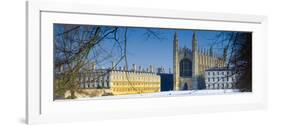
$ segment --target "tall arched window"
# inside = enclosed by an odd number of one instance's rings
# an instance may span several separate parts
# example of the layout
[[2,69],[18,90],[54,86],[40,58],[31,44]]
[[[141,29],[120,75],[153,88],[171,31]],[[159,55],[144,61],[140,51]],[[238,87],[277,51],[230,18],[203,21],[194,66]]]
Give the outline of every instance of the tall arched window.
[[180,62],[180,76],[183,77],[191,77],[192,75],[192,62],[190,60],[186,59],[182,59]]

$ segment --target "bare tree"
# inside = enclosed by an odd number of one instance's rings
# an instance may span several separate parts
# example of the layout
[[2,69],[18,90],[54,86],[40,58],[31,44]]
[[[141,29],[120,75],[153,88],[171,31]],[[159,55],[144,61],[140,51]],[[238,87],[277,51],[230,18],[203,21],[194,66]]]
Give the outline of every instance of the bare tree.
[[[91,62],[94,62],[98,64],[102,63],[112,57],[113,57],[112,52],[108,52],[99,45],[102,40],[106,39],[110,39],[115,38],[114,42],[118,39],[116,35],[118,28],[116,27],[105,27],[85,25],[65,25],[55,24],[54,29],[56,34],[54,34],[55,46],[55,58],[54,67],[57,71],[60,70],[60,73],[55,75],[55,81],[54,90],[55,96],[62,96],[66,91],[70,90],[71,96],[68,98],[75,98],[75,91],[79,91],[79,82],[78,78],[80,74],[81,69]],[[109,43],[113,45],[119,43]]]
[[[70,91],[70,99],[76,98],[75,92],[81,92],[79,76],[81,75],[81,69],[84,73],[91,72],[92,69],[89,67],[93,63],[97,66],[101,67],[109,64],[113,60],[117,62],[113,67],[105,72],[96,77],[97,78],[101,77],[108,73],[119,65],[123,60],[127,70],[128,69],[127,48],[127,36],[128,28],[124,27],[97,26],[91,25],[82,25],[60,24],[54,24],[54,39],[55,47],[54,58],[55,56],[54,69],[56,70],[54,82],[54,97],[61,97],[63,98],[66,91]],[[151,29],[144,29],[147,30],[145,34],[151,37],[159,38],[156,32]],[[133,85],[131,84],[127,73],[126,75],[127,79],[133,89],[135,89]]]
[[214,42],[212,46],[218,46],[222,47],[220,49],[223,53],[223,58],[227,59],[226,60],[227,67],[234,70],[234,74],[238,75],[236,83],[237,85],[236,87],[241,91],[252,91],[252,33],[246,32],[221,32],[215,37],[217,38]]

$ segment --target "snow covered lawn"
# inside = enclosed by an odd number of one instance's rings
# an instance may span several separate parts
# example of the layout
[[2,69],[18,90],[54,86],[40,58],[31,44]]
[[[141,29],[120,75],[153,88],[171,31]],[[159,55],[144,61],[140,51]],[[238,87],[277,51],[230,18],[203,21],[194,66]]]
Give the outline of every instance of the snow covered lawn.
[[136,94],[126,95],[123,96],[126,97],[151,97],[168,96],[175,96],[188,95],[192,96],[193,95],[215,95],[219,94],[234,93],[239,93],[239,90],[233,89],[226,89],[224,90],[196,90],[180,91],[167,91],[155,93]]
[[235,89],[225,89],[223,90],[196,90],[178,91],[167,91],[155,93],[136,94],[125,95],[115,96],[103,96],[88,98],[83,98],[73,99],[75,100],[79,100],[96,99],[117,99],[128,98],[145,97],[161,97],[178,96],[186,96],[203,95],[216,95],[229,94],[240,93],[239,90]]

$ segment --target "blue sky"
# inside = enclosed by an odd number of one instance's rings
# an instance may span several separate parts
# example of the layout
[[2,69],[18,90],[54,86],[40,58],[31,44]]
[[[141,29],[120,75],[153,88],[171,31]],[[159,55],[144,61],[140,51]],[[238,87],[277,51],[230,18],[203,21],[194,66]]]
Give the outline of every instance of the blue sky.
[[[169,29],[149,28],[155,33],[156,33],[158,38],[155,37],[147,37],[147,29],[143,28],[128,28],[127,37],[127,54],[129,67],[130,69],[133,63],[144,68],[148,68],[150,64],[156,66],[154,67],[159,67],[164,66],[166,73],[170,67],[172,70],[173,60],[173,43],[174,33],[176,32],[178,33],[180,48],[186,47],[191,49],[191,45],[193,30],[183,29]],[[217,34],[221,33],[223,31],[212,31],[196,30],[196,33],[198,41],[198,48],[204,48],[209,49],[211,44],[212,45]],[[105,49],[111,49],[112,45],[112,40],[105,39],[104,41],[100,42],[101,46]],[[63,28],[62,28],[65,24],[60,25],[54,24],[55,34],[58,33],[63,32]],[[218,54],[222,54],[223,49],[216,49],[220,46],[219,45],[213,46],[214,52]],[[101,63],[102,67],[108,67],[112,65],[108,62],[106,63]],[[120,27],[120,38],[124,32],[124,27]],[[124,66],[124,61],[117,66]]]
[[[147,67],[151,64],[157,67],[163,66],[167,72],[170,67],[172,70],[173,60],[173,43],[174,33],[176,32],[178,33],[180,48],[186,47],[191,49],[191,45],[193,30],[185,30],[163,29],[156,29],[152,30],[160,34],[157,35],[162,39],[152,38],[148,39],[143,35],[146,31],[140,28],[130,28],[128,34],[128,61],[129,65],[134,64],[140,65],[143,67]],[[210,46],[213,42],[213,40],[219,32],[213,31],[196,31],[198,42],[198,47],[201,48],[210,48]]]

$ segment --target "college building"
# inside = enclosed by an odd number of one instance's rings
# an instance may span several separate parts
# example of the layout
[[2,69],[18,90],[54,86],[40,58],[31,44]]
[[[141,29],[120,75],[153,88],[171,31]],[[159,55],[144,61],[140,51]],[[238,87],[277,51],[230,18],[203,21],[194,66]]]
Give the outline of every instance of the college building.
[[121,68],[121,67],[118,69],[114,68],[106,69],[93,69],[92,71],[88,72],[83,72],[79,77],[80,88],[87,89],[107,89],[107,92],[113,95],[117,95],[136,94],[147,93],[160,92],[160,76],[156,74],[156,73],[151,65],[149,69],[145,70],[139,69],[141,70],[137,70],[135,65],[132,66],[134,67],[130,70],[126,70],[126,68]]
[[234,72],[235,71],[224,67],[222,68],[215,67],[210,69],[209,69],[205,71],[205,79],[206,89],[230,89],[235,88],[238,75]]

